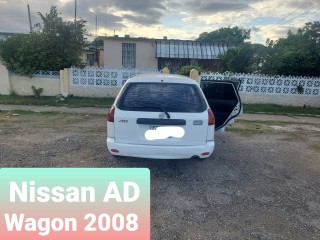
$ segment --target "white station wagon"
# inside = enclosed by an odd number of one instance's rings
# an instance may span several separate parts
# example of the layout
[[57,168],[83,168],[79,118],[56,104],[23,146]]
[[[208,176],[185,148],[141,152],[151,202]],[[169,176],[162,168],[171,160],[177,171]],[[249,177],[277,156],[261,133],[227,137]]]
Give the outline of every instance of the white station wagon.
[[[215,145],[214,140],[214,134],[215,130],[223,128],[229,121],[240,113],[241,105],[236,83],[232,82],[212,81],[203,81],[204,90],[202,90],[196,81],[184,76],[159,74],[153,74],[151,75],[139,75],[127,80],[118,95],[113,105],[110,109],[107,118],[107,127],[108,133],[106,142],[109,152],[114,155],[146,158],[167,159],[206,158],[212,154]],[[216,98],[212,95],[217,95]],[[222,99],[226,97],[229,99]]]

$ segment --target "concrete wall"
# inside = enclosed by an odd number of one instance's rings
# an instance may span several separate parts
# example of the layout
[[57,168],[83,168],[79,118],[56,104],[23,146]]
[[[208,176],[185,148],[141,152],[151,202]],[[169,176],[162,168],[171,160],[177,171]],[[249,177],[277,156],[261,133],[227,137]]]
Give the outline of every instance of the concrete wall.
[[157,69],[158,67],[158,62],[156,57],[155,56],[156,50],[156,46],[155,42],[146,42],[138,41],[136,47],[136,68],[139,69]]
[[5,66],[0,64],[0,94],[6,95],[10,94],[11,89],[10,82],[9,73]]
[[44,88],[42,96],[54,96],[61,93],[60,80],[59,78],[54,78],[46,76],[40,76],[42,77],[37,76],[32,78],[24,76],[16,75],[9,73],[5,66],[0,64],[0,94],[9,95],[13,91],[19,95],[29,96],[34,94],[31,88],[33,85],[37,88]]
[[121,88],[115,87],[112,88],[108,87],[93,87],[75,86],[71,85],[70,88],[70,94],[73,94],[74,96],[85,97],[93,97],[102,98],[100,97],[107,98],[111,97],[115,98],[119,92]]
[[30,95],[34,95],[32,90],[31,87],[34,86],[37,88],[43,88],[43,93],[40,95],[45,96],[54,96],[60,94],[60,80],[58,79],[53,78],[35,77],[31,78],[18,75],[11,75],[10,77],[11,87],[18,95],[22,95],[26,96]]
[[102,48],[99,52],[99,67],[104,67],[104,51]]
[[120,40],[106,39],[104,41],[104,68],[117,68],[122,67],[122,43],[136,43],[136,69],[158,69],[158,62],[155,56],[156,49],[155,42],[149,41],[143,41],[141,40],[135,41],[129,38],[127,39],[118,39]]
[[122,42],[113,40],[104,40],[104,67],[107,68],[114,68],[121,67],[122,65]]
[[291,106],[305,106],[303,105],[314,107],[320,107],[320,96],[313,96],[293,95],[270,94],[266,94],[246,93],[240,93],[240,96],[243,103],[263,103],[274,104]]

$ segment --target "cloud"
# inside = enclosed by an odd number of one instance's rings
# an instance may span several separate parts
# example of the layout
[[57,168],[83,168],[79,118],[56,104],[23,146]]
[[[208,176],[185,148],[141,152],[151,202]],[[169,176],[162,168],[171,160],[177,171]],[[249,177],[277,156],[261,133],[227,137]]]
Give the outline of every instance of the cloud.
[[119,12],[124,11],[125,13],[121,16],[126,20],[131,21],[131,22],[143,25],[149,25],[156,24],[160,22],[160,18],[164,15],[166,8],[163,0],[141,0],[137,1],[127,0],[109,0],[109,4],[113,7]]
[[80,0],[78,6],[85,11],[89,11],[90,9],[94,12],[100,14],[105,14],[112,15],[116,17],[120,17],[123,19],[118,19],[118,23],[123,20],[134,21],[138,21],[138,23],[145,25],[159,23],[160,18],[163,16],[166,9],[163,3],[166,0],[141,0],[137,1],[127,0],[107,0],[109,1],[101,0],[97,0],[93,1],[89,0]]
[[[266,39],[275,40],[279,39],[280,38],[284,38],[286,37],[289,30],[296,32],[298,28],[298,27],[279,26],[275,28],[274,25],[261,25],[259,26],[254,26],[256,27],[252,28],[251,35],[251,40],[255,42],[265,43]],[[263,35],[263,39],[262,37]]]
[[250,8],[250,4],[249,6],[250,1],[245,1],[231,0],[223,2],[224,1],[216,0],[193,0],[191,1],[187,1],[185,5],[187,9],[192,9],[195,13],[200,14],[208,15],[218,13],[220,12],[233,11],[241,9],[246,9]]
[[[131,36],[140,37],[161,38],[165,35],[169,38],[188,39],[195,39],[204,31],[209,32],[223,27],[236,26],[247,29],[252,29],[252,41],[264,42],[266,38],[285,37],[288,30],[304,26],[304,22],[315,21],[320,18],[320,9],[319,0],[233,0],[223,1],[219,0],[92,0],[77,0],[77,18],[81,18],[87,21],[87,31],[95,35],[96,23],[96,16],[98,16],[98,34],[114,35],[114,29],[118,35],[130,34]],[[51,5],[56,5],[64,20],[74,20],[74,0],[0,0],[0,31],[23,32],[29,32],[29,27],[27,9],[27,4],[30,5],[33,25],[41,21],[36,12],[48,13]]]
[[58,0],[40,1],[15,0],[2,0],[0,3],[0,14],[1,18],[0,25],[0,31],[9,32],[28,32],[30,28],[29,27],[28,15],[27,8],[27,4],[30,5],[32,24],[36,23],[40,21],[40,19],[37,12],[44,12],[43,10],[49,11],[48,6],[54,5],[58,3]]
[[[135,23],[143,25],[148,25],[145,23],[152,24],[150,25],[159,23],[159,20],[156,19],[158,18],[153,16],[147,15],[140,15],[136,16],[125,14],[123,17],[128,20]],[[155,13],[155,15],[160,15],[160,13]]]
[[[107,25],[110,29],[123,29],[127,27],[123,22],[132,22],[147,26],[160,23],[160,19],[164,15],[166,8],[164,3],[168,0],[141,0],[137,1],[127,0],[93,0],[77,0],[77,18],[81,18],[88,21],[88,26],[95,29],[95,19],[97,14],[99,18],[99,22],[103,25]],[[36,12],[44,13],[49,12],[51,5],[58,5],[58,11],[61,12],[64,20],[73,20],[74,18],[75,7],[74,0],[51,0],[47,1],[37,0],[9,0],[0,0],[0,14],[2,18],[0,25],[0,29],[9,29],[7,30],[19,29],[26,32],[29,28],[28,24],[27,5],[28,3],[30,5],[32,16],[32,20],[36,23],[41,21]],[[3,25],[5,21],[7,25]]]
[[[191,25],[198,26],[202,24],[207,27],[208,32],[215,30],[221,27],[236,26],[247,29],[252,29],[251,36],[251,41],[253,42],[257,41],[263,43],[268,38],[276,39],[280,37],[286,37],[288,30],[296,31],[298,27],[303,27],[305,22],[318,20],[320,16],[319,12],[320,8],[320,4],[317,0],[279,1],[275,0],[245,1],[240,2],[245,6],[238,5],[240,1],[233,1],[219,4],[217,1],[199,1],[197,7],[197,1],[188,1],[189,6],[195,6],[189,10],[184,9],[184,11],[188,11],[188,16],[183,17],[182,19],[186,24]],[[229,10],[226,10],[228,6],[229,3]],[[205,29],[203,26],[201,29]]]
[[145,14],[156,11],[160,10],[164,10],[166,9],[163,3],[165,1],[159,0],[141,0],[137,1],[127,0],[109,0],[110,4],[119,8],[119,9],[126,10],[131,10],[131,11],[143,14]]
[[[138,24],[142,26],[149,26],[155,24],[160,24],[160,19],[164,13],[165,7],[163,3],[166,0],[141,0],[137,1],[127,0],[111,0],[107,1],[103,0],[97,0],[93,1],[89,0],[78,0],[78,16],[80,16],[88,21],[88,25],[93,33],[95,28],[96,14],[98,17],[98,22],[99,28],[104,29],[101,31],[106,33],[108,28],[110,31],[116,30],[119,31],[124,30],[129,28],[128,23]],[[64,4],[62,10],[70,16],[74,15],[74,3],[71,2]]]

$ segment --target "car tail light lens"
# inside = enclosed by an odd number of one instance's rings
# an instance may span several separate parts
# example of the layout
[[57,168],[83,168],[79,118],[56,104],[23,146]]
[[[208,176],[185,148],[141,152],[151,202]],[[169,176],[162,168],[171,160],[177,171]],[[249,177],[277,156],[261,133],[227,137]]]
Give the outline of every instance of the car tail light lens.
[[107,121],[112,122],[114,122],[114,119],[115,107],[113,104],[112,106],[109,110],[108,114],[107,115]]
[[211,109],[209,107],[208,112],[208,125],[214,125],[215,123],[215,118],[213,113]]
[[111,152],[115,153],[119,153],[119,150],[115,149],[111,149]]
[[207,156],[211,153],[209,152],[205,152],[200,155],[204,156]]

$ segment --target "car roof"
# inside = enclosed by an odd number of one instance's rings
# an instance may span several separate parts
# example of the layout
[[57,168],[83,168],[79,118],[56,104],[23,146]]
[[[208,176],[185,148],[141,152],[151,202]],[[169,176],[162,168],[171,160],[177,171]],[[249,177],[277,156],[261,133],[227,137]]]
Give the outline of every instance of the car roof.
[[185,76],[172,74],[141,74],[134,76],[134,77],[127,80],[127,82],[165,82],[176,83],[189,84],[193,84],[197,85],[197,82]]

